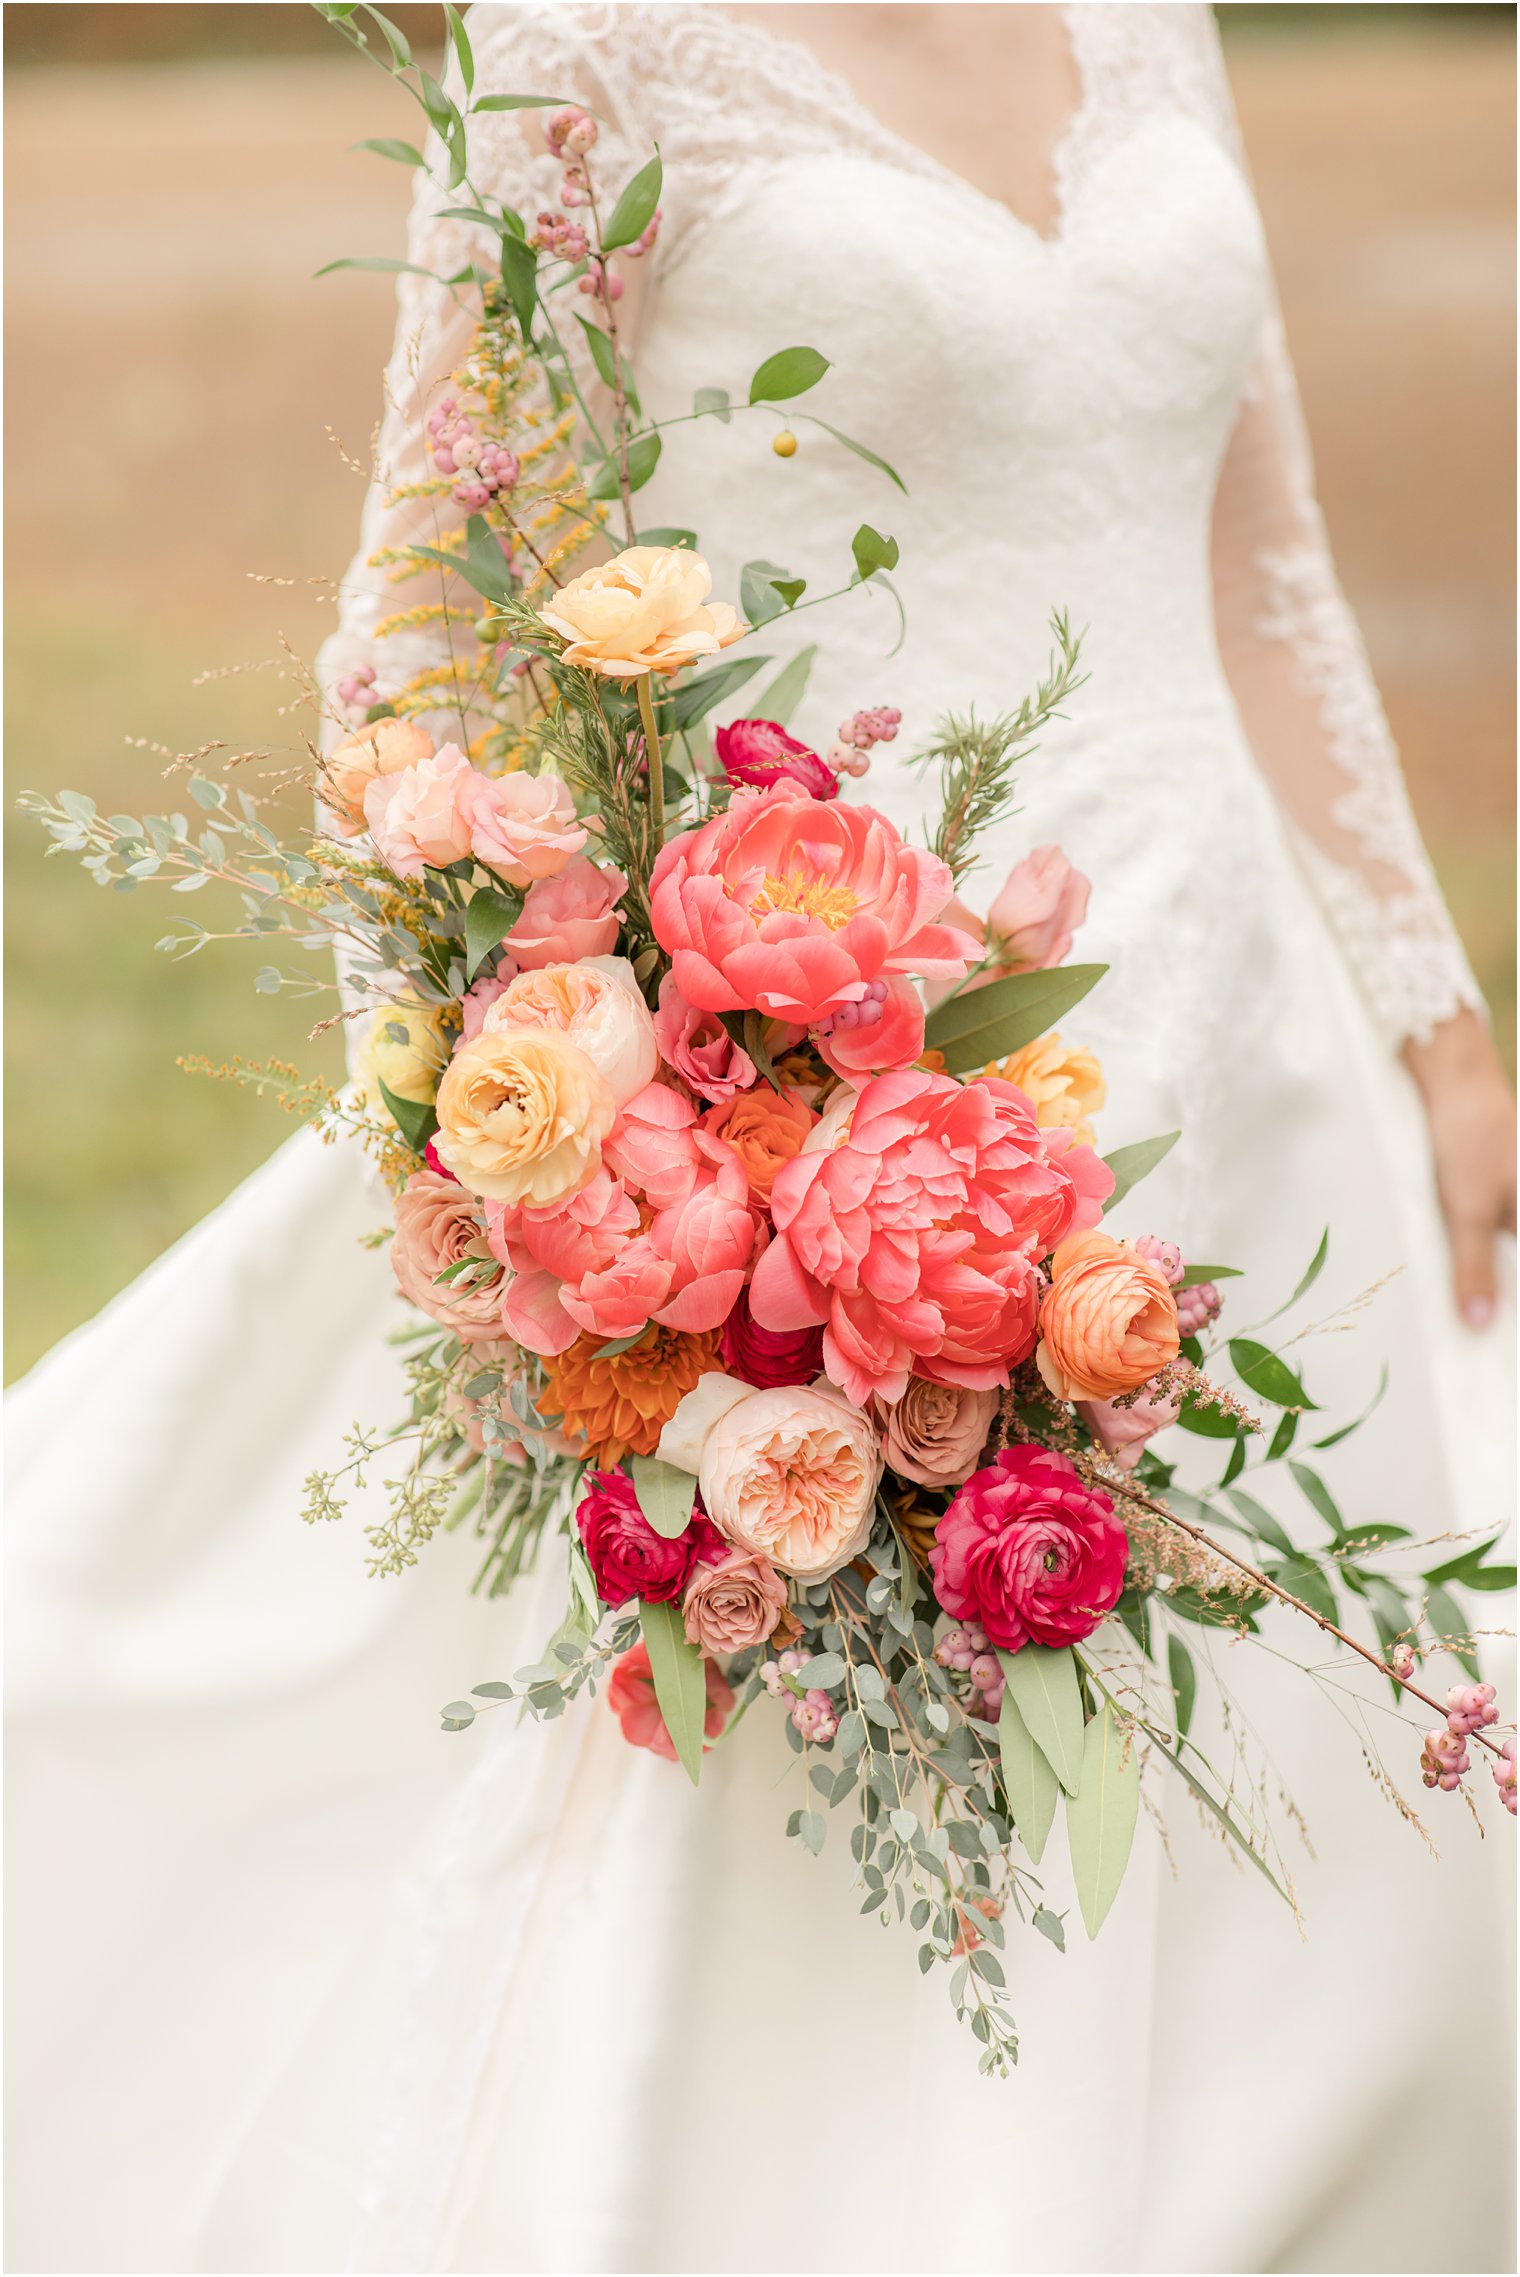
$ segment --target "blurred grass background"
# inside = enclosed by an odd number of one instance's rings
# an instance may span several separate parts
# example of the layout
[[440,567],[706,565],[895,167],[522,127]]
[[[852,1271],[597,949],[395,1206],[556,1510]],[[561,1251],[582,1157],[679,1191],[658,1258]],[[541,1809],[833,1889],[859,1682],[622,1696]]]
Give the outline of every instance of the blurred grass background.
[[[208,741],[294,756],[304,727],[280,644],[310,659],[330,622],[329,586],[351,552],[362,491],[325,429],[365,460],[391,324],[387,279],[311,274],[338,253],[400,251],[409,177],[349,145],[363,136],[416,132],[407,105],[299,5],[19,5],[5,9],[8,609],[6,693],[10,791],[71,785],[129,813],[179,804],[140,737],[179,753]],[[1365,630],[1433,852],[1509,1053],[1513,1019],[1514,19],[1509,7],[1307,7],[1221,10],[1233,82],[1274,254],[1340,568]],[[265,1157],[288,1126],[250,1094],[178,1072],[179,1053],[281,1055],[332,1068],[335,1049],[305,1043],[311,1010],[252,994],[256,947],[238,943],[175,966],[152,949],[178,907],[165,896],[100,893],[70,859],[45,862],[36,826],[7,816],[9,1069],[6,1374],[12,1377],[116,1291]],[[433,38],[435,10],[399,7],[410,36]]]

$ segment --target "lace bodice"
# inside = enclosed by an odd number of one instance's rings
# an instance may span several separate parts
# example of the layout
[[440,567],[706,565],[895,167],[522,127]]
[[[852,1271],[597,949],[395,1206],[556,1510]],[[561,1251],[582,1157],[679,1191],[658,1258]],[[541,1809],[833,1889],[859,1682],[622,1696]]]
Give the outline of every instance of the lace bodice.
[[[1083,91],[1053,157],[1059,224],[1049,240],[877,120],[811,56],[701,3],[594,6],[539,1],[470,11],[479,91],[552,92],[597,110],[602,178],[620,183],[657,142],[666,167],[661,242],[637,283],[645,402],[684,411],[697,384],[744,382],[746,356],[812,336],[838,366],[833,416],[901,464],[915,498],[876,508],[853,461],[810,462],[807,515],[821,533],[871,514],[903,535],[908,644],[891,669],[894,702],[922,687],[913,730],[950,705],[1008,702],[1039,654],[1045,606],[1064,600],[1093,625],[1094,686],[1071,748],[1107,738],[1114,761],[1097,794],[1118,813],[1111,844],[1127,853],[1161,782],[1190,808],[1208,748],[1216,753],[1210,798],[1230,791],[1220,754],[1243,734],[1314,894],[1387,1040],[1422,1037],[1478,995],[1420,841],[1364,651],[1336,580],[1210,12],[1204,6],[1083,4],[1062,10]],[[373,555],[434,534],[423,508],[390,492],[421,473],[424,411],[469,344],[470,312],[428,277],[404,276],[377,481],[324,670],[329,681],[367,661],[392,678],[441,655],[433,629],[373,639],[396,601]],[[726,498],[748,555],[797,545],[796,516],[728,436],[726,461],[701,424],[649,487],[646,520],[694,523],[693,499]],[[530,215],[552,202],[559,173],[534,112],[482,114],[471,122],[472,180]],[[408,258],[445,277],[480,250],[470,223],[437,217],[450,197],[420,176]],[[861,674],[883,675],[879,617],[868,639],[830,627],[818,701],[875,701]],[[914,779],[872,780],[861,791],[906,825],[914,820]],[[946,612],[944,577],[925,573],[951,550],[973,611]],[[738,574],[708,513],[701,515],[703,545],[719,574]],[[989,472],[1007,478],[994,533],[984,532]],[[1095,862],[1102,833],[1057,816]],[[1217,902],[1220,881],[1200,879],[1195,909]],[[1199,566],[1212,527],[1212,579]]]

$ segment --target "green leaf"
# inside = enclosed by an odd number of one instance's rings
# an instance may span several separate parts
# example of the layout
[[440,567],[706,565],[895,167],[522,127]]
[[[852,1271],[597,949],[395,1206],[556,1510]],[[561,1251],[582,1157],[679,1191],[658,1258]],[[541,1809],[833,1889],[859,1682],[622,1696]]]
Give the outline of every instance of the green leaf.
[[397,163],[412,167],[422,166],[425,162],[422,154],[412,145],[402,139],[383,138],[365,138],[349,147],[353,150],[367,150]]
[[688,728],[723,700],[771,660],[768,656],[733,659],[713,667],[673,693],[662,710],[661,726],[665,726],[667,714],[673,729]]
[[1308,1291],[1318,1278],[1325,1264],[1328,1253],[1329,1227],[1324,1232],[1311,1262],[1289,1299],[1267,1318],[1277,1319],[1290,1310]]
[[436,272],[413,262],[393,257],[343,257],[325,265],[313,274],[317,278],[345,269],[384,273],[411,273],[429,277],[442,283]]
[[1221,1278],[1242,1277],[1242,1270],[1225,1266],[1203,1264],[1188,1266],[1176,1287],[1187,1288],[1214,1282]]
[[392,1092],[382,1079],[379,1084],[384,1106],[414,1154],[421,1156],[428,1141],[437,1129],[437,1117],[433,1101],[419,1102],[402,1098]]
[[830,367],[829,360],[810,347],[801,346],[782,350],[768,358],[757,368],[751,380],[748,400],[751,405],[790,399],[808,391],[819,382]]
[[807,588],[807,579],[779,579],[774,581],[774,589],[788,610],[794,608]]
[[673,526],[657,526],[637,533],[636,542],[642,546],[660,546],[695,550],[697,545],[697,533],[689,529]]
[[611,1340],[598,1347],[595,1357],[599,1358],[616,1356],[632,1348],[643,1340],[648,1333],[647,1323],[646,1326],[618,1339]]
[[[1004,1788],[1015,1827],[1032,1862],[1039,1863],[1052,1823],[1059,1789],[1057,1778],[1044,1752],[1037,1746],[1016,1702],[1012,1687],[1005,1682],[998,1724],[999,1748]],[[1012,1656],[1000,1655],[1005,1671]]]
[[897,541],[893,537],[884,536],[868,524],[861,524],[855,533],[851,545],[858,575],[864,581],[880,570],[890,570],[896,567],[900,558]]
[[1291,1903],[1288,1893],[1262,1855],[1254,1847],[1233,1817],[1220,1803],[1183,1759],[1180,1750],[1175,1754],[1162,1749],[1163,1757],[1170,1769],[1179,1775],[1206,1809],[1211,1813],[1245,1857],[1251,1861],[1285,1901]]
[[403,69],[412,63],[412,54],[409,44],[401,30],[395,25],[374,5],[366,5],[365,12],[379,29],[386,40],[390,50],[393,70]]
[[1235,1478],[1243,1472],[1246,1462],[1246,1435],[1240,1434],[1236,1439],[1219,1482],[1219,1486],[1227,1488]]
[[1181,1135],[1178,1130],[1148,1140],[1132,1143],[1103,1158],[1115,1178],[1114,1190],[1103,1206],[1106,1214],[1141,1180],[1168,1155]]
[[1320,1566],[1306,1554],[1263,1568],[1280,1586],[1299,1598],[1315,1612],[1332,1622],[1338,1621],[1339,1611],[1334,1592]]
[[1362,1414],[1352,1422],[1336,1429],[1327,1435],[1312,1443],[1316,1451],[1329,1448],[1349,1436],[1364,1424],[1380,1403],[1388,1384],[1388,1370],[1385,1364],[1381,1371],[1378,1385],[1372,1400]]
[[1041,1904],[1032,1915],[1032,1925],[1061,1951],[1065,1951],[1064,1919]]
[[1517,1570],[1515,1564],[1498,1564],[1480,1568],[1470,1568],[1458,1576],[1460,1586],[1479,1592],[1508,1592],[1515,1588]]
[[705,387],[696,390],[693,397],[693,413],[695,417],[714,416],[726,425],[731,419],[731,400],[727,392],[720,388]]
[[771,720],[777,724],[787,726],[806,689],[813,661],[817,653],[817,644],[810,644],[789,661],[755,700],[755,716]]
[[998,1653],[1005,1677],[1005,1700],[1011,1695],[1026,1726],[1068,1795],[1076,1795],[1082,1770],[1083,1730],[1082,1703],[1075,1658],[1071,1648],[1053,1650],[1028,1643],[1016,1653]]
[[447,1704],[441,1712],[443,1729],[450,1731],[466,1729],[474,1722],[476,1711],[472,1704],[465,1700],[459,1700]]
[[453,47],[459,63],[461,81],[468,96],[472,92],[474,83],[474,56],[464,23],[456,7],[444,0],[444,11]]
[[1196,1698],[1197,1682],[1196,1668],[1189,1650],[1181,1639],[1174,1636],[1168,1639],[1168,1669],[1175,1702],[1177,1734],[1179,1741],[1186,1736],[1190,1726]]
[[493,889],[484,887],[476,889],[467,906],[465,916],[465,949],[467,978],[473,979],[484,960],[502,945],[507,932],[520,913],[520,905]]
[[1236,1338],[1229,1342],[1230,1361],[1244,1384],[1256,1395],[1278,1406],[1314,1410],[1318,1404],[1310,1399],[1299,1378],[1277,1354],[1252,1339]]
[[1090,991],[1108,970],[1106,965],[1071,965],[1008,977],[949,998],[928,1015],[925,1032],[926,1047],[940,1050],[951,1073],[982,1067],[1023,1047],[1045,1032]]
[[611,252],[635,242],[651,220],[658,205],[662,186],[662,162],[657,152],[635,175],[620,195],[602,238],[602,251]]
[[1110,1704],[1105,1701],[1084,1734],[1080,1787],[1067,1807],[1067,1835],[1076,1891],[1089,1938],[1095,1938],[1121,1884],[1132,1846],[1139,1804],[1140,1768],[1133,1736],[1122,1731]]
[[588,348],[599,377],[607,388],[615,390],[617,385],[617,364],[611,341],[608,335],[600,326],[577,314],[577,320],[585,336]]
[[[472,103],[472,114],[502,112],[508,112],[526,108],[569,107],[571,99],[561,96],[499,94],[483,96]],[[577,108],[588,108],[582,104],[576,104]]]
[[904,495],[908,495],[907,486],[893,467],[875,452],[814,414],[806,414],[807,422],[822,429],[857,456],[885,474]]
[[1275,1516],[1243,1490],[1232,1488],[1228,1490],[1228,1498],[1256,1535],[1288,1557],[1299,1556],[1297,1547]]
[[1267,1451],[1266,1461],[1280,1460],[1294,1441],[1300,1419],[1297,1413],[1286,1409],[1282,1414]]
[[702,1758],[706,1707],[706,1686],[703,1656],[685,1635],[679,1606],[645,1600],[640,1603],[640,1623],[649,1658],[656,1699],[679,1758],[694,1786],[699,1783]]
[[[1498,1545],[1503,1536],[1496,1535],[1487,1542],[1468,1549],[1432,1570],[1426,1577],[1430,1582],[1440,1584],[1454,1581],[1462,1585],[1483,1587],[1482,1582],[1474,1584],[1473,1573],[1482,1567],[1483,1561]],[[1500,1568],[1492,1570],[1513,1570]]]
[[512,586],[498,540],[482,516],[471,514],[466,523],[466,544],[462,554],[415,543],[408,550],[413,556],[434,561],[451,573],[459,575],[486,599],[500,605],[511,598]]
[[[642,488],[652,476],[661,454],[662,440],[658,432],[648,431],[633,438],[626,448],[627,477],[630,493]],[[587,496],[594,500],[610,500],[620,495],[618,454],[612,453],[604,460],[587,488]]]
[[506,231],[500,239],[500,274],[503,288],[511,305],[524,341],[531,339],[538,296],[537,283],[538,251],[512,233]]
[[1304,1464],[1290,1460],[1288,1467],[1305,1498],[1337,1536],[1344,1535],[1346,1529],[1339,1509],[1325,1484],[1314,1471]]
[[780,565],[760,559],[745,563],[740,574],[740,612],[752,626],[759,626],[780,613],[783,605],[774,581],[788,582],[791,573]]
[[1475,1682],[1479,1677],[1479,1661],[1470,1637],[1471,1625],[1460,1607],[1444,1587],[1432,1585],[1427,1587],[1427,1625],[1442,1648],[1452,1655]]
[[698,1483],[692,1474],[653,1456],[634,1455],[630,1461],[630,1473],[641,1511],[654,1531],[664,1539],[673,1540],[684,1532],[691,1522]]

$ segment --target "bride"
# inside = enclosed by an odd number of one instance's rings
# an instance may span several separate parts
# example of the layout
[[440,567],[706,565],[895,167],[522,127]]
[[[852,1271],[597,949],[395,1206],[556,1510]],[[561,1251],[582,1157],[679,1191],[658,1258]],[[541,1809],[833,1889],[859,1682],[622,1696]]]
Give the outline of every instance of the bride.
[[[1308,1942],[1191,1822],[1147,1832],[1102,1942],[1011,1954],[1025,2057],[1007,2087],[981,2080],[941,1997],[859,1922],[840,1858],[808,1859],[778,1839],[774,1734],[747,1722],[696,1796],[592,1706],[541,1729],[437,1733],[438,1703],[531,1657],[563,1583],[550,1571],[491,1604],[468,1597],[468,1544],[442,1537],[404,1582],[368,1582],[351,1532],[297,1526],[301,1477],[397,1400],[385,1257],[357,1244],[384,1214],[354,1161],[301,1137],[26,1382],[12,1406],[11,2267],[62,2270],[1463,2270],[1507,2267],[1502,1869],[1454,1808],[1437,1822],[1439,1867],[1363,1776],[1343,1721],[1289,1670],[1230,1670],[1309,1826],[1297,1882]],[[1434,1533],[1500,1522],[1508,1491],[1495,1232],[1511,1220],[1510,1108],[1471,978],[1419,843],[1363,652],[1334,578],[1210,14],[1194,5],[770,10],[658,4],[475,7],[477,86],[591,103],[611,175],[663,151],[664,228],[625,298],[646,405],[667,415],[796,341],[832,358],[825,415],[903,470],[906,500],[811,428],[794,460],[706,419],[668,449],[644,518],[698,528],[720,592],[736,592],[742,551],[823,575],[864,513],[900,540],[906,643],[866,593],[840,606],[796,724],[816,740],[862,703],[900,706],[907,739],[948,707],[1002,709],[1037,675],[1053,603],[1087,626],[1089,682],[1027,770],[1016,846],[1058,841],[1094,885],[1082,955],[1115,965],[1080,1017],[1120,1103],[1105,1148],[1180,1125],[1185,1137],[1123,1219],[1248,1269],[1254,1306],[1281,1300],[1330,1219],[1327,1314],[1385,1282],[1351,1336],[1316,1347],[1323,1401],[1356,1413],[1386,1355],[1394,1396],[1325,1466],[1343,1505]],[[404,673],[428,657],[373,638],[387,592],[369,557],[413,535],[389,488],[420,466],[428,402],[468,342],[468,318],[425,278],[405,276],[377,481],[322,674]],[[533,213],[557,179],[529,111],[471,128],[476,185]],[[869,107],[887,55],[943,90],[936,148],[906,140]],[[424,183],[409,258],[446,275],[475,249]],[[856,793],[915,830],[920,786],[885,747]],[[1016,851],[1007,828],[987,845],[982,899]]]

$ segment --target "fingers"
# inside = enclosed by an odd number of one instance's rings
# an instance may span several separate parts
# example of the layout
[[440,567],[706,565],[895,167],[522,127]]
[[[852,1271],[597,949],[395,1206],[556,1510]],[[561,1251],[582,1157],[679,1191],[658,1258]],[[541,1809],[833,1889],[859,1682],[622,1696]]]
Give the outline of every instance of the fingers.
[[1495,1315],[1497,1292],[1493,1228],[1490,1221],[1470,1218],[1452,1219],[1450,1229],[1455,1297],[1461,1314],[1471,1328],[1482,1331],[1490,1326]]

